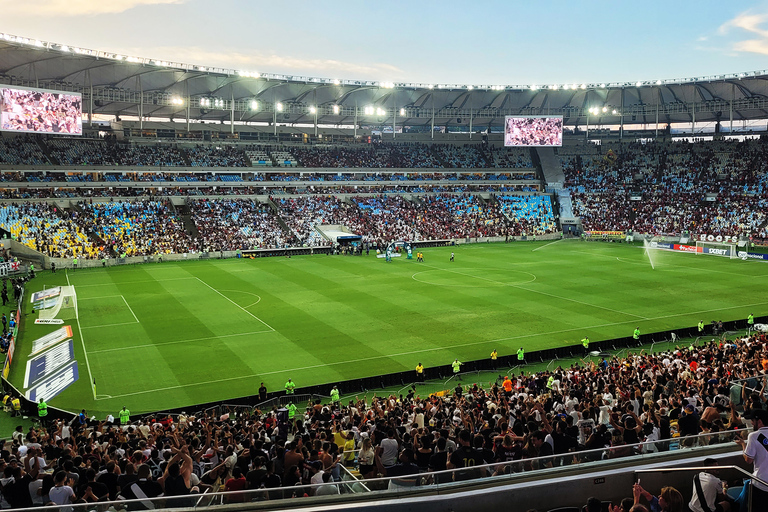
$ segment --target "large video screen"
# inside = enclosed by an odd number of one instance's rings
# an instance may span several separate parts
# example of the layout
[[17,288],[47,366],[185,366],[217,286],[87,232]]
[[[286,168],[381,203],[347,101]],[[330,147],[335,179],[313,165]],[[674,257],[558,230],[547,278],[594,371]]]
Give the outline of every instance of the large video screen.
[[66,93],[48,90],[14,87],[0,87],[0,130],[7,131],[78,135],[82,135],[82,95],[75,93]]
[[530,147],[551,146],[562,146],[563,134],[563,116],[552,117],[544,116],[507,116],[505,119],[504,146],[526,146]]

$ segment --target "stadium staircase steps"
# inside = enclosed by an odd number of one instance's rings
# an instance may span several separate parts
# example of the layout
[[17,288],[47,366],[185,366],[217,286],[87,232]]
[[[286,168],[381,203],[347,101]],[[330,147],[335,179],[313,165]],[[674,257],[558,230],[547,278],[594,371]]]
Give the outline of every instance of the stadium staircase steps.
[[447,169],[454,167],[449,165],[448,165],[444,159],[441,156],[433,147],[434,146],[430,146],[430,152],[435,159],[439,162],[442,167],[442,168]]
[[288,225],[282,218],[279,213],[279,209],[272,199],[268,198],[266,203],[272,210],[279,224],[285,233],[290,237],[294,237],[294,233]]
[[[110,255],[113,258],[118,256],[116,252],[93,230],[89,230],[85,233],[91,241],[95,244],[101,247],[105,247]],[[70,203],[69,210],[77,212],[81,216],[87,216],[83,209],[81,208],[79,204],[74,201]],[[62,210],[66,212],[66,209]]]
[[486,152],[481,146],[479,152],[483,159],[485,163],[485,167],[488,168],[493,168],[494,164],[493,160]]
[[186,166],[190,167],[192,166],[191,161],[187,153],[183,148],[179,148],[179,152],[182,157],[184,162]]
[[173,206],[176,210],[177,215],[181,218],[184,230],[188,233],[195,239],[199,237],[199,232],[192,218],[192,213],[186,201],[181,205],[177,206]]
[[50,162],[51,164],[56,165],[60,165],[58,159],[53,156],[51,150],[47,145],[43,139],[37,139],[36,142],[38,146],[43,153]]
[[546,184],[551,185],[559,183],[561,189],[565,181],[565,177],[560,160],[554,153],[554,148],[531,148],[533,162],[539,162],[539,166]]

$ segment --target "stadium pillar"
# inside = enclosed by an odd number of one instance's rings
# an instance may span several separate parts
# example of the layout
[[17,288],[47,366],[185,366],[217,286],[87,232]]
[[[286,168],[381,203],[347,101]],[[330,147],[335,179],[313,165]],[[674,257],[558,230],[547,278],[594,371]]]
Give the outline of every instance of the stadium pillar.
[[140,74],[137,78],[139,93],[140,98],[139,99],[139,114],[140,130],[143,130],[143,98],[143,88]]
[[434,98],[434,93],[431,94],[432,105],[432,109],[431,128],[431,139],[434,139],[434,129],[435,119]]
[[86,70],[86,79],[89,85],[89,102],[88,123],[91,128],[93,125],[93,108],[94,104],[93,93],[93,89],[92,82],[90,74],[90,70]]
[[655,138],[659,137],[658,136],[658,132],[659,112],[659,97],[661,94],[660,88],[657,87],[656,102],[655,124]]
[[230,84],[231,99],[230,120],[230,133],[234,135],[234,108],[235,110],[234,95],[233,88]]
[[396,120],[397,112],[396,93],[397,89],[395,88],[393,91],[392,97],[393,99],[392,103],[393,109],[393,118],[392,122],[393,134],[393,141],[396,137]]
[[354,125],[354,134],[355,138],[357,136],[358,116],[358,103],[356,98],[355,104],[355,108]]
[[[472,130],[473,125],[473,114],[472,109],[470,106],[469,126],[469,137],[471,140],[473,129]],[[468,95],[468,100],[469,98],[469,97],[472,94]]]
[[730,122],[729,133],[733,133],[733,100],[735,93],[735,84],[732,84],[732,92],[729,107],[729,112],[730,110],[729,116]]
[[191,102],[189,94],[189,81],[187,80],[185,81],[186,103],[186,116],[187,134],[190,130],[190,116]]
[[622,86],[621,90],[620,99],[620,109],[621,107],[620,116],[620,140],[624,139],[623,138],[624,122],[624,89]]

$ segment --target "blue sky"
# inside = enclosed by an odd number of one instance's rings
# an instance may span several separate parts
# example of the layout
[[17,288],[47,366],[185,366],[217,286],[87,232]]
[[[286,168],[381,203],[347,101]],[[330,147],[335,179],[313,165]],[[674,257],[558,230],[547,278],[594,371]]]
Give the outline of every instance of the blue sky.
[[161,0],[0,0],[0,32],[130,55],[252,71],[354,79],[488,85],[602,82],[665,79],[768,69],[768,1],[725,2],[721,1],[500,1],[358,1]]

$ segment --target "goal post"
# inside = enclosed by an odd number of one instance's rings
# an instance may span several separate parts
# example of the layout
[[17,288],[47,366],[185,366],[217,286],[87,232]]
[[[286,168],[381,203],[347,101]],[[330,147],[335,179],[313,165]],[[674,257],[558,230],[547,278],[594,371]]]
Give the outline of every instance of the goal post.
[[700,241],[696,241],[696,254],[698,255],[705,254],[730,258],[731,259],[738,259],[738,243],[734,242],[722,242]]
[[55,302],[51,307],[44,309],[39,309],[39,319],[58,319],[65,320],[78,318],[78,310],[76,290],[74,286],[61,286],[61,293],[55,298]]

